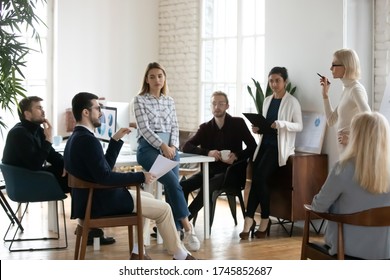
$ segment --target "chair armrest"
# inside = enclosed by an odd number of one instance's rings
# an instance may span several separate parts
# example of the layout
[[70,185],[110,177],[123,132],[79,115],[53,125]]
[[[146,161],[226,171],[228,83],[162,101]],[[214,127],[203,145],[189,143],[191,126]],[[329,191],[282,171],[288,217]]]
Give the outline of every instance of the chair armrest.
[[354,214],[339,214],[324,212],[320,212],[313,210],[311,205],[304,204],[305,211],[307,211],[311,214],[309,215],[314,215],[322,219],[323,219],[339,223],[343,223],[347,221],[345,220],[349,218]]
[[55,177],[52,173],[45,171],[35,171],[19,167],[1,163],[0,166],[5,180],[7,192],[10,199],[16,202],[35,202],[55,200],[62,200],[67,197],[64,193]]
[[[95,189],[104,189],[117,188],[121,188],[125,186],[121,185],[103,185],[87,181],[81,179],[69,173],[68,174],[68,183],[69,187],[73,188],[88,189],[92,188]],[[135,183],[133,184],[129,184],[126,186],[125,187],[137,186],[142,185],[139,183]]]

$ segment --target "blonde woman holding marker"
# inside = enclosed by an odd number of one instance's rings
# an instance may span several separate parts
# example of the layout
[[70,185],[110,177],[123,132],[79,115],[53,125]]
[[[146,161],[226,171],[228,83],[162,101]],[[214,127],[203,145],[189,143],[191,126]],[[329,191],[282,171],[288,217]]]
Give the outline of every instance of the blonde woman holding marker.
[[328,92],[331,85],[327,77],[323,76],[320,79],[320,83],[322,87],[322,92],[324,104],[324,107],[328,125],[332,126],[336,124],[338,146],[340,154],[344,151],[345,147],[348,143],[349,135],[349,129],[352,118],[357,114],[361,112],[370,112],[371,110],[368,104],[368,100],[367,93],[364,87],[358,80],[360,77],[360,64],[358,56],[354,50],[350,49],[341,49],[334,52],[332,64],[330,69],[334,79],[341,79],[344,87],[339,104],[334,110],[329,99]]

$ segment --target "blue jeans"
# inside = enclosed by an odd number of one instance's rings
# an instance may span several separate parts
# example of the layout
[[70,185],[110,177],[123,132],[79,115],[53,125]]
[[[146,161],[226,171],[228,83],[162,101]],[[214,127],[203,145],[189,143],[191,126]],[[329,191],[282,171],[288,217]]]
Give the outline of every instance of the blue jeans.
[[[182,188],[179,182],[179,166],[177,166],[163,176],[158,179],[158,182],[162,183],[164,186],[165,195],[167,203],[171,206],[177,230],[182,228],[181,220],[189,216],[189,212]],[[145,170],[149,171],[158,155],[160,154],[160,151],[156,149],[148,143],[145,139],[141,137],[138,142],[139,144],[137,150],[137,161]],[[173,160],[178,161],[180,160],[178,152]]]

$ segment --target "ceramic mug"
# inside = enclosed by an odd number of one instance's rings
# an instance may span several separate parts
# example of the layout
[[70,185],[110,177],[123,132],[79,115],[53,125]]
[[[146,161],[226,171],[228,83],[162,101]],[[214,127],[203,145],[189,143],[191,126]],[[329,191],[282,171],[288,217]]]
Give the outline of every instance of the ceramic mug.
[[227,160],[229,159],[229,156],[231,152],[230,150],[222,150],[221,153],[222,160],[226,161]]

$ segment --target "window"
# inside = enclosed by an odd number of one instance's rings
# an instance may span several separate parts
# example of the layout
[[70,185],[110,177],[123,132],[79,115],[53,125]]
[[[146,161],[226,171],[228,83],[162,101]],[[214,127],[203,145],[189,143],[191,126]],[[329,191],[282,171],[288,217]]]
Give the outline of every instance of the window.
[[228,111],[231,115],[235,115],[239,116],[243,112],[255,112],[255,107],[251,98],[247,91],[247,85],[252,85],[251,77],[264,84],[264,68],[265,8],[265,0],[203,0],[202,13],[202,39],[201,84],[202,110],[201,117],[203,122],[211,118],[210,97],[213,92],[217,90],[225,91],[229,98],[230,107]]
[[50,23],[48,11],[52,1],[47,1],[47,3],[38,1],[36,4],[36,13],[39,17],[47,26],[47,27],[43,24],[36,24],[36,28],[40,38],[40,44],[35,39],[31,37],[31,33],[28,32],[21,34],[24,39],[27,46],[36,51],[31,51],[26,58],[27,63],[24,71],[25,79],[24,84],[26,91],[26,95],[30,96],[34,95],[43,98],[43,103],[46,114],[49,108],[47,104],[50,104],[48,98],[48,90],[49,79],[51,79],[51,71],[48,69],[50,61],[50,50],[48,43],[49,23]]
[[[25,95],[30,96],[35,95],[41,97],[44,101],[42,102],[47,118],[51,119],[52,108],[47,105],[50,104],[51,96],[48,92],[51,88],[50,86],[52,78],[51,73],[51,60],[49,59],[51,56],[51,48],[48,43],[49,33],[49,25],[51,22],[51,7],[53,1],[48,0],[46,4],[44,1],[37,1],[35,14],[36,13],[42,21],[46,23],[47,27],[43,24],[35,24],[38,34],[40,35],[41,45],[33,38],[31,36],[31,31],[30,29],[26,31],[25,27],[21,26],[20,42],[25,43],[27,47],[34,49],[26,57],[26,67],[22,70],[25,77],[23,85],[26,90]],[[13,109],[13,113],[1,111],[0,114],[8,128],[2,130],[3,137],[0,136],[0,156],[2,154],[7,133],[19,120],[16,104]]]

